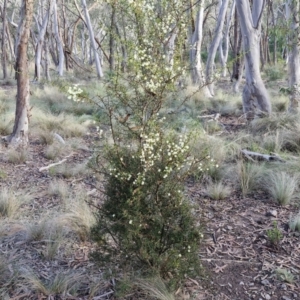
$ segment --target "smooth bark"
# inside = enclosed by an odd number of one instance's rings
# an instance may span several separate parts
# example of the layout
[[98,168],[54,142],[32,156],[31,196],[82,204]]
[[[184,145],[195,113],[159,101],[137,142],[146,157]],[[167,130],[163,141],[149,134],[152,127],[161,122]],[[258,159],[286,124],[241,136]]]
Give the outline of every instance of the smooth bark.
[[259,116],[271,113],[271,105],[269,96],[261,76],[260,69],[260,47],[261,21],[262,13],[265,3],[264,1],[253,1],[252,14],[251,12],[250,5],[248,0],[241,0],[236,2],[237,9],[243,37],[243,41],[245,57],[245,61],[246,83],[243,92],[243,108],[248,120],[250,120],[257,116]]
[[47,29],[48,24],[50,16],[52,12],[53,6],[53,2],[54,1],[50,0],[50,4],[49,8],[46,13],[43,19],[43,21],[41,26],[39,29],[39,33],[37,39],[36,49],[35,56],[35,76],[34,76],[36,81],[40,81],[41,77],[41,64],[42,52],[44,44],[44,40]]
[[215,79],[214,76],[214,66],[215,58],[222,36],[222,32],[224,25],[229,0],[219,0],[220,5],[220,9],[218,15],[217,24],[214,32],[214,36],[209,49],[207,62],[206,67],[206,81],[211,94],[214,95],[214,87],[213,83]]
[[289,0],[288,3],[291,12],[289,21],[290,25],[289,48],[290,49],[289,54],[288,64],[289,72],[289,85],[290,93],[289,112],[299,112],[300,94],[300,44],[299,46],[300,36],[299,20],[300,6],[299,1],[293,0]]
[[103,77],[103,73],[100,61],[99,55],[97,51],[97,47],[94,36],[94,32],[92,26],[89,14],[85,0],[82,0],[82,4],[84,12],[86,25],[88,29],[90,38],[91,47],[93,51],[96,68],[97,73],[97,77],[99,78]]
[[1,55],[2,65],[3,75],[3,79],[6,79],[7,77],[7,59],[6,40],[6,33],[7,21],[6,16],[7,4],[7,0],[4,0],[3,4],[2,15],[2,35],[1,48],[2,52]]
[[195,23],[195,29],[191,38],[191,48],[190,52],[191,70],[192,80],[193,84],[202,87],[203,94],[207,97],[212,97],[211,93],[205,83],[205,78],[203,72],[201,54],[201,49],[203,34],[204,7],[204,1],[202,1],[198,10]]
[[57,2],[56,0],[52,0],[54,1],[53,12],[54,30],[55,38],[58,48],[58,72],[59,76],[63,76],[64,68],[64,49],[62,40],[60,35],[58,22],[57,7]]
[[223,36],[220,42],[219,47],[219,52],[222,70],[221,71],[221,75],[222,77],[226,77],[227,73],[227,64],[229,49],[229,37],[231,24],[232,20],[235,10],[235,0],[233,0],[230,10],[229,14],[227,15],[225,31]]

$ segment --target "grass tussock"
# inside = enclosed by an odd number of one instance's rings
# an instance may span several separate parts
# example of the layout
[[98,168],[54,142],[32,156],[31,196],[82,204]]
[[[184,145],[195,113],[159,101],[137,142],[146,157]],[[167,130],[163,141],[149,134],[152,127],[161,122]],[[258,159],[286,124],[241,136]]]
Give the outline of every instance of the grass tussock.
[[299,121],[299,116],[295,114],[283,113],[274,113],[270,115],[270,116],[262,118],[258,118],[252,121],[251,124],[251,131],[257,134],[257,133],[276,132],[277,130],[284,129],[293,130],[297,125]]
[[67,223],[65,223],[71,230],[75,232],[82,241],[89,239],[90,235],[90,229],[94,226],[96,222],[96,218],[94,213],[90,207],[87,202],[88,198],[83,191],[79,191],[75,197],[66,199],[65,203],[66,211],[70,212],[63,216],[63,220]]
[[289,173],[282,171],[278,172],[272,172],[268,174],[265,184],[266,184],[267,190],[272,198],[279,204],[282,205],[287,205],[298,196],[297,189],[298,191],[298,181],[299,177],[296,175],[290,175]]
[[54,142],[54,143],[47,146],[44,151],[44,157],[48,159],[49,160],[54,160],[60,158],[63,154],[67,152],[69,153],[69,148],[66,146],[58,142]]
[[140,289],[150,297],[159,300],[175,300],[175,297],[173,293],[169,292],[167,287],[163,280],[159,277],[156,277],[152,278],[148,278],[144,279],[140,278],[135,280],[135,286]]
[[260,165],[247,162],[240,161],[237,166],[237,173],[239,185],[243,196],[245,197],[248,194],[254,190],[260,187],[260,182],[265,171],[264,165]]
[[31,272],[26,272],[23,276],[26,282],[30,284],[32,290],[36,292],[42,293],[43,295],[48,296],[54,297],[68,295],[73,296],[73,297],[77,295],[77,291],[79,288],[81,276],[80,274],[74,272],[70,273],[57,273],[54,277],[47,281],[40,279],[35,275]]
[[40,144],[45,145],[50,145],[54,143],[55,139],[54,134],[51,132],[50,131],[39,128],[37,128],[33,130],[33,132],[34,136],[38,139]]
[[56,256],[61,245],[62,245],[67,232],[66,228],[63,226],[58,218],[52,219],[42,219],[39,223],[35,224],[29,224],[27,227],[26,241],[30,243],[31,242],[40,242],[43,250],[41,252],[42,257],[48,260],[53,260]]
[[86,163],[81,163],[79,164],[61,164],[61,165],[50,168],[50,174],[53,176],[61,176],[64,178],[70,178],[79,176],[83,176],[87,175],[89,171],[88,167]]
[[211,182],[206,188],[206,192],[209,197],[214,200],[223,200],[231,195],[231,188],[227,185],[221,182]]
[[22,164],[26,162],[29,158],[30,156],[28,150],[24,148],[14,149],[12,148],[8,150],[6,154],[7,156],[7,161],[13,164]]
[[21,196],[16,194],[12,191],[7,188],[1,188],[0,191],[0,217],[2,217],[13,218],[16,214],[18,210],[22,203],[21,200]]
[[68,196],[69,192],[69,189],[67,184],[62,180],[57,180],[55,179],[51,181],[48,188],[48,193],[50,196],[54,196],[64,199]]
[[55,132],[64,138],[76,137],[80,137],[85,134],[87,130],[87,126],[83,124],[79,123],[79,119],[71,115],[67,115],[63,113],[58,115],[54,115],[50,113],[45,113],[38,109],[34,109],[33,112],[33,125],[43,130],[51,133],[55,133]]

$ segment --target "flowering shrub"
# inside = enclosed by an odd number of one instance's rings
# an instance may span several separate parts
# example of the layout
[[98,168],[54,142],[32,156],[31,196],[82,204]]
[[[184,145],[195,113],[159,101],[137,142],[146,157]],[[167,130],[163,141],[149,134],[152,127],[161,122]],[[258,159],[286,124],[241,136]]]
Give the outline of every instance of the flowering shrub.
[[202,236],[200,227],[192,213],[191,205],[184,194],[184,181],[190,170],[190,166],[197,162],[190,161],[189,154],[188,138],[178,137],[174,134],[165,135],[159,130],[154,131],[152,126],[152,132],[141,134],[141,140],[139,144],[134,146],[114,146],[108,147],[105,153],[105,176],[106,180],[105,187],[106,199],[98,214],[98,221],[91,234],[101,247],[94,257],[117,259],[123,264],[129,264],[148,271],[157,272],[164,278],[182,279],[185,274],[197,274],[200,270],[200,263],[198,259],[198,252],[200,240]]
[[[158,273],[164,278],[179,281],[186,275],[199,274],[201,266],[198,256],[199,245],[202,235],[200,225],[184,192],[184,182],[194,169],[199,173],[204,172],[207,164],[202,165],[191,155],[189,145],[192,135],[180,136],[169,129],[164,119],[157,115],[168,99],[177,99],[179,79],[183,77],[186,70],[184,40],[187,22],[186,2],[175,0],[162,1],[150,0],[106,0],[107,5],[119,10],[126,34],[115,36],[126,49],[126,56],[116,57],[114,69],[109,72],[104,80],[105,94],[93,99],[97,104],[100,110],[105,112],[105,122],[110,128],[105,134],[110,140],[94,165],[97,171],[104,174],[104,192],[105,198],[98,210],[97,223],[92,230],[92,236],[99,246],[93,256],[101,261],[110,259],[122,266],[129,265],[135,270],[141,270],[146,273]],[[84,92],[75,87],[68,90],[69,95],[75,101],[82,100]]]

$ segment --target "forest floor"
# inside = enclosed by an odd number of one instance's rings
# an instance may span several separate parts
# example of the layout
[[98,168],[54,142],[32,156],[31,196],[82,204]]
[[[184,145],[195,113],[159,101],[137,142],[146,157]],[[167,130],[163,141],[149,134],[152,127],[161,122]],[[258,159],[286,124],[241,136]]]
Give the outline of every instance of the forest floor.
[[[89,126],[89,134],[85,133],[81,138],[66,139],[66,143],[72,146],[70,151],[51,161],[45,157],[45,146],[34,134],[30,134],[30,145],[25,161],[18,163],[11,163],[8,158],[8,149],[2,144],[0,150],[0,187],[10,189],[23,201],[14,218],[0,218],[0,258],[4,259],[8,269],[5,276],[13,277],[12,281],[4,283],[0,290],[3,299],[114,299],[149,299],[138,292],[129,295],[119,292],[118,284],[121,278],[116,275],[107,276],[109,268],[99,267],[89,256],[96,246],[87,238],[80,238],[71,231],[66,233],[62,242],[55,248],[55,253],[51,256],[51,245],[46,238],[29,240],[30,224],[38,224],[44,221],[64,224],[64,219],[68,214],[66,201],[71,201],[79,192],[88,195],[94,204],[101,202],[101,194],[95,188],[99,179],[93,172],[79,172],[66,176],[65,171],[52,172],[51,169],[39,169],[58,161],[68,169],[81,165],[85,165],[92,154],[98,135],[94,127]],[[176,292],[177,299],[228,299],[232,300],[253,299],[300,299],[300,251],[299,234],[289,230],[288,222],[291,215],[296,214],[299,208],[293,205],[279,206],[265,193],[261,191],[251,193],[244,197],[235,187],[235,182],[225,182],[233,188],[230,196],[223,200],[211,200],[207,195],[202,183],[190,179],[186,186],[186,192],[195,206],[195,211],[204,226],[204,236],[199,254],[204,268],[205,279],[187,278],[184,286]],[[243,127],[236,116],[221,117],[221,121],[226,128],[221,134],[233,139]],[[70,196],[63,200],[60,196],[49,193],[49,187],[54,179],[65,183]],[[267,230],[274,230],[277,226],[283,236],[277,244],[271,244],[267,236]],[[58,283],[55,291],[55,279],[62,276]],[[59,284],[64,285],[65,289],[62,295]],[[77,292],[72,288],[78,283]]]

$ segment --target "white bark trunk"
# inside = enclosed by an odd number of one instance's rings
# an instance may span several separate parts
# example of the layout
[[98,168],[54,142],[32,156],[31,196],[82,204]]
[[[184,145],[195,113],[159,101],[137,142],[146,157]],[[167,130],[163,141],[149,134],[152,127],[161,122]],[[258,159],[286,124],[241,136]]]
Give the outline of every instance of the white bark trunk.
[[41,62],[43,46],[44,42],[44,38],[46,33],[47,27],[51,13],[52,13],[53,3],[53,1],[50,1],[50,6],[43,19],[42,25],[40,29],[39,27],[39,32],[37,40],[36,50],[35,57],[35,77],[36,81],[40,81],[41,75]]
[[236,2],[237,9],[239,17],[243,39],[245,58],[246,84],[243,93],[243,104],[244,112],[249,120],[254,118],[255,116],[259,116],[263,114],[267,114],[271,113],[271,106],[270,99],[260,74],[260,25],[262,13],[265,1],[253,1],[252,15],[251,12],[249,2],[248,0],[241,0]]
[[206,80],[211,94],[214,95],[214,87],[213,83],[214,79],[214,64],[216,53],[222,37],[222,32],[225,19],[226,15],[227,8],[229,1],[230,0],[219,0],[220,8],[218,16],[217,23],[214,34],[214,37],[212,41],[209,49],[207,62],[206,67]]
[[289,23],[290,25],[289,56],[288,60],[289,74],[290,102],[289,105],[289,112],[295,113],[299,111],[300,95],[300,47],[299,42],[300,34],[299,21],[300,6],[299,1],[293,0],[289,0],[288,5],[291,13]]
[[52,0],[54,1],[53,9],[53,13],[54,19],[53,17],[54,22],[54,26],[55,38],[58,46],[59,54],[59,58],[58,56],[59,61],[58,68],[58,72],[59,76],[63,76],[64,68],[64,52],[62,40],[60,36],[58,23],[57,12],[57,4],[56,0]]
[[94,36],[94,32],[92,26],[89,14],[85,0],[82,0],[82,4],[85,16],[85,19],[86,23],[89,33],[91,45],[92,48],[94,53],[94,57],[95,61],[97,74],[98,78],[99,78],[103,77],[103,73],[100,61],[99,55],[97,51],[97,47]]
[[210,98],[212,96],[206,84],[205,79],[203,72],[201,56],[201,47],[203,35],[203,25],[204,1],[201,1],[199,9],[197,13],[195,25],[195,30],[191,38],[191,43],[190,58],[192,69],[191,68],[192,81],[194,85],[199,85],[202,89],[204,96]]
[[219,48],[219,52],[222,70],[221,75],[222,77],[226,77],[227,73],[227,64],[229,48],[229,36],[231,24],[231,20],[232,21],[235,9],[235,0],[233,0],[231,7],[230,12],[227,16],[227,18],[225,32],[220,43]]

